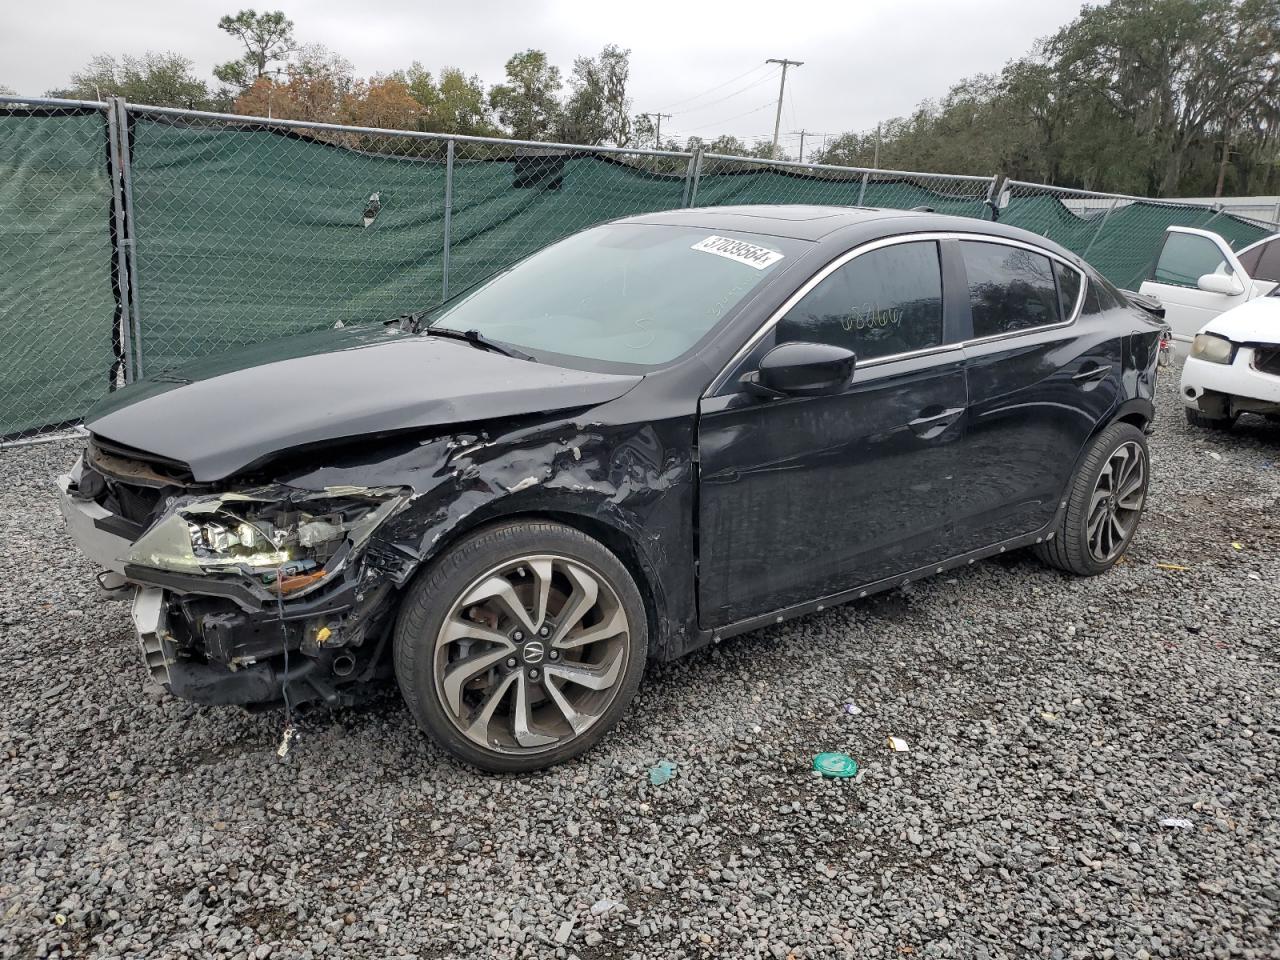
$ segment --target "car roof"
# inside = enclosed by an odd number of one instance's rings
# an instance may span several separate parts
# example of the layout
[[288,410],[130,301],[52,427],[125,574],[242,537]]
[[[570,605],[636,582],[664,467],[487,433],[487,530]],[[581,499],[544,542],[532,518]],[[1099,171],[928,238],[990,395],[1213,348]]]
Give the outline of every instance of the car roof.
[[955,232],[981,234],[1026,242],[1055,253],[1073,263],[1081,263],[1077,256],[1046,237],[1020,228],[986,220],[924,211],[842,206],[762,204],[677,209],[628,217],[615,222],[686,226],[717,230],[743,232],[817,242],[828,240],[854,244],[881,237],[904,233],[929,232]]
[[807,205],[760,204],[676,209],[624,218],[621,222],[702,227],[709,229],[757,233],[766,235],[813,241],[819,240],[840,229],[854,224],[901,215],[903,211],[873,208]]

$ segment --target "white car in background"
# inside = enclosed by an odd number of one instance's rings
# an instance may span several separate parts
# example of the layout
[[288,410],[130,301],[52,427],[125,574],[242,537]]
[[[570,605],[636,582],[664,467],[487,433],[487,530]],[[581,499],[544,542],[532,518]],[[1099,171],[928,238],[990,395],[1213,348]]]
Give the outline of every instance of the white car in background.
[[1235,253],[1223,237],[1207,230],[1173,226],[1168,228],[1162,247],[1151,274],[1141,285],[1139,293],[1158,299],[1164,308],[1164,319],[1170,328],[1179,353],[1185,354],[1199,331],[1210,321],[1228,311],[1272,293],[1280,283],[1280,233],[1264,238]]
[[1185,402],[1187,420],[1194,425],[1229,430],[1240,412],[1261,413],[1272,419],[1280,419],[1280,286],[1273,285],[1268,295],[1250,300],[1227,311],[1203,326],[1194,336],[1183,370],[1180,389]]

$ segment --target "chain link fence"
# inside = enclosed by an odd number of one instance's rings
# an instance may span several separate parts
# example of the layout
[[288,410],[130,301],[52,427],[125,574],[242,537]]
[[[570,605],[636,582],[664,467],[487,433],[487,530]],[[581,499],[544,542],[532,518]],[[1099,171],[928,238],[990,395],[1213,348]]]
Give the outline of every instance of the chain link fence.
[[1117,286],[1134,290],[1146,278],[1159,251],[1166,229],[1173,225],[1209,229],[1223,236],[1236,250],[1280,229],[1280,225],[1258,222],[1205,205],[1084,191],[1010,180],[1004,183],[999,199],[1000,221],[1026,229],[1058,242],[1084,258]]
[[122,215],[116,168],[109,153],[111,116],[106,104],[33,100],[0,107],[0,324],[6,341],[0,355],[0,439],[60,431],[73,424],[87,406],[125,380],[124,354],[117,233]]
[[73,425],[95,400],[124,383],[235,347],[340,324],[384,319],[435,305],[562,236],[615,217],[690,206],[778,203],[914,208],[1012,223],[1056,240],[1086,258],[1121,287],[1139,284],[1168,225],[1208,226],[1239,247],[1277,228],[1201,205],[1090,193],[995,178],[850,168],[716,155],[512,141],[233,116],[138,105],[0,98],[0,283],[0,309],[9,341],[0,362],[0,442],[27,442]]

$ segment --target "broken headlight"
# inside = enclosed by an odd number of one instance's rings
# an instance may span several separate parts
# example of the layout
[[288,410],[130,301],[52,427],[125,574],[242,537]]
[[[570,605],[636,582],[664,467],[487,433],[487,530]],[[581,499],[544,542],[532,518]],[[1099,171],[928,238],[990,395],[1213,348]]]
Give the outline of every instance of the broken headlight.
[[167,513],[136,542],[125,562],[156,569],[203,574],[236,574],[254,579],[275,593],[290,594],[318,585],[340,571],[353,551],[363,547],[378,525],[408,501],[403,488],[332,488],[316,492],[273,487],[239,493],[231,493],[174,501]]

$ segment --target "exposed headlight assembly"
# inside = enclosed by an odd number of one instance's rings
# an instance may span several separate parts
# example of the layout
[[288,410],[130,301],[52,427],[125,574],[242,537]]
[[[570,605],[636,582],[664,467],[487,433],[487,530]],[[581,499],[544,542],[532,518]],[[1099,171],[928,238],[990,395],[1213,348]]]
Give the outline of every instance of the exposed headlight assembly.
[[1197,334],[1193,341],[1190,352],[1192,358],[1220,364],[1231,364],[1234,354],[1234,344],[1228,339],[1212,334]]
[[336,487],[314,492],[284,487],[269,487],[250,491],[192,498],[174,502],[167,513],[135,543],[125,563],[156,569],[197,574],[236,574],[252,579],[274,594],[296,594],[317,586],[340,572],[353,552],[362,548],[379,524],[399,510],[409,498],[404,488]]

